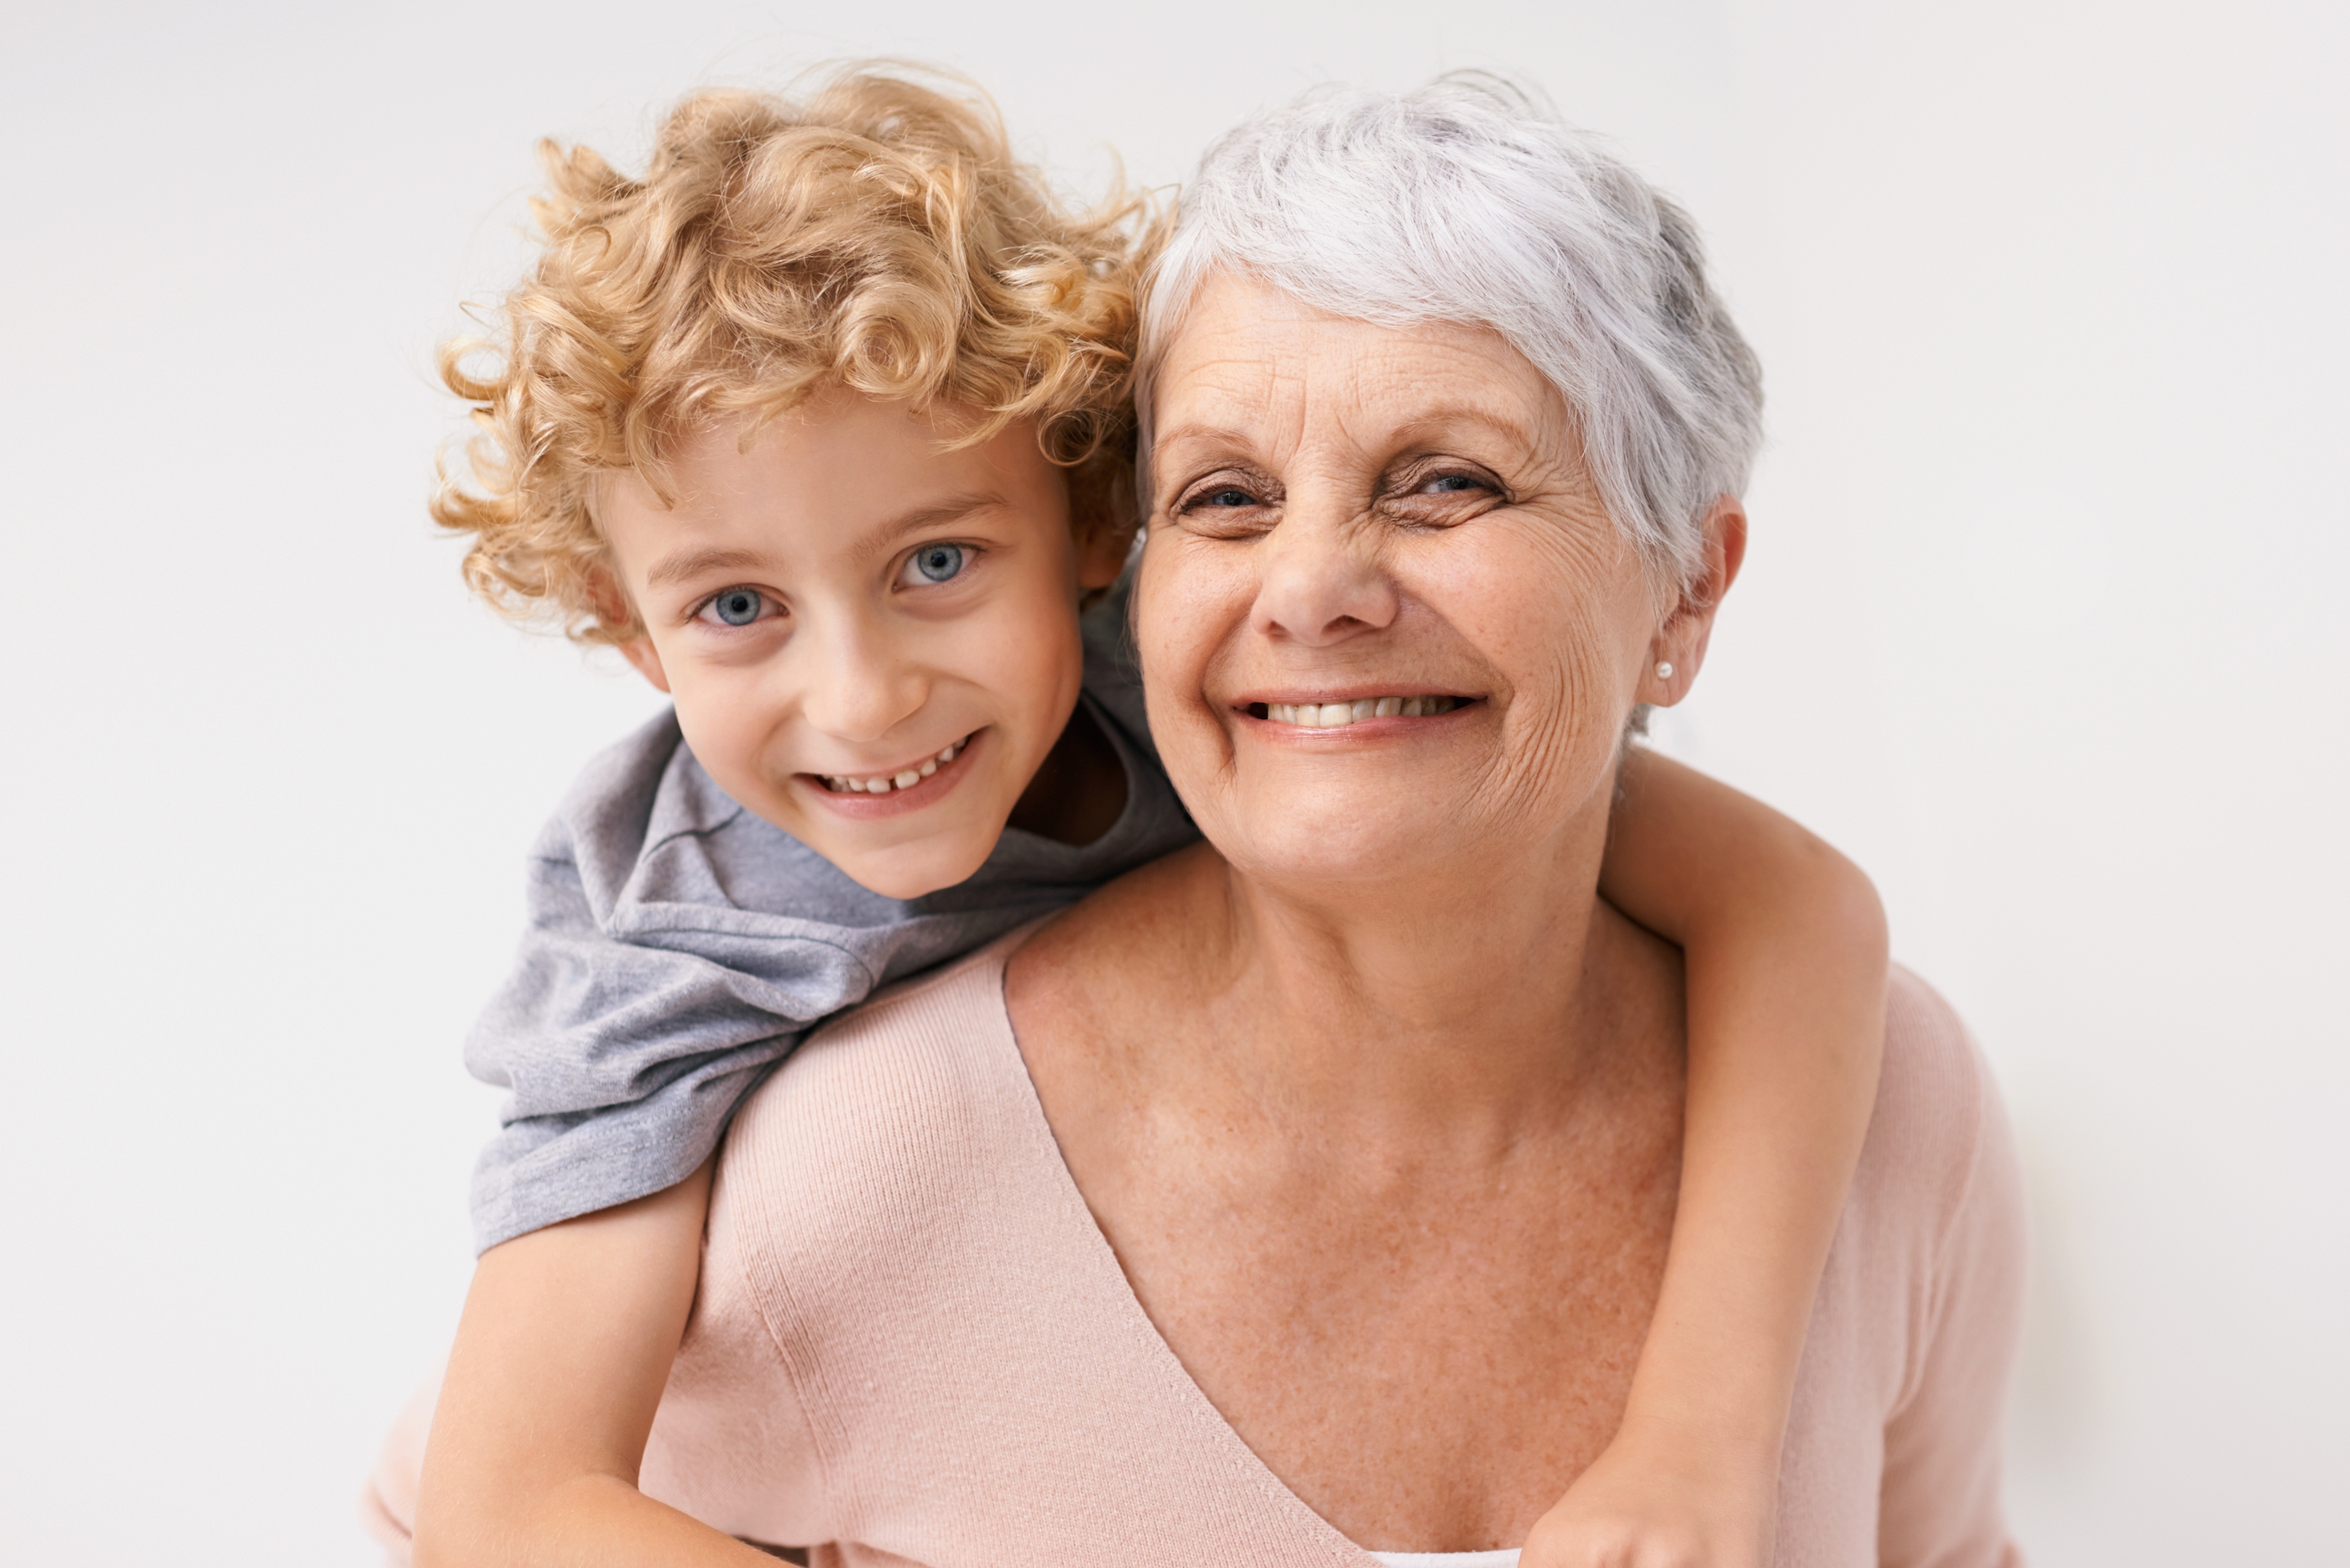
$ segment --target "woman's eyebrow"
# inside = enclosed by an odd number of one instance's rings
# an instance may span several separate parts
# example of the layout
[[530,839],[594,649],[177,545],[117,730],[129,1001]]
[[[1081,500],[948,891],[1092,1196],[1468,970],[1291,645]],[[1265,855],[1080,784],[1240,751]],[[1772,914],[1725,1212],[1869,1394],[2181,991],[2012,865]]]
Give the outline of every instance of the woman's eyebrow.
[[1464,425],[1476,427],[1528,450],[1537,445],[1534,432],[1520,420],[1471,404],[1455,404],[1425,410],[1395,427],[1397,436],[1417,440],[1455,430]]
[[[1470,426],[1505,439],[1520,449],[1530,450],[1538,445],[1534,432],[1521,419],[1473,403],[1451,403],[1419,410],[1391,427],[1394,439],[1421,440]],[[1249,432],[1207,422],[1190,422],[1156,434],[1153,450],[1167,450],[1198,441],[1221,447],[1247,446],[1253,441]]]
[[1169,448],[1182,443],[1207,441],[1222,446],[1247,446],[1253,440],[1247,432],[1222,426],[1200,422],[1189,422],[1154,434],[1154,449]]

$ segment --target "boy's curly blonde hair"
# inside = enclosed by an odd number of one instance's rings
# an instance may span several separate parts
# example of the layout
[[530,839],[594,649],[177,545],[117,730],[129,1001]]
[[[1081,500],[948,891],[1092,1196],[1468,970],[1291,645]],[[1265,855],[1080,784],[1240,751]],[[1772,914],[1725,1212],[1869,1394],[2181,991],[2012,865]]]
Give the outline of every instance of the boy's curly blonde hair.
[[473,536],[463,567],[469,585],[510,616],[556,621],[581,641],[626,642],[642,628],[610,577],[593,501],[600,475],[632,470],[666,495],[660,467],[672,441],[712,421],[747,415],[753,428],[828,386],[917,405],[953,404],[981,416],[959,439],[982,441],[1014,421],[1034,421],[1045,455],[1067,468],[1076,515],[1130,521],[1132,436],[1129,392],[1139,265],[1159,224],[1150,202],[1116,191],[1096,210],[1073,213],[1055,200],[1040,172],[1016,161],[993,105],[966,84],[933,88],[894,67],[840,69],[796,101],[740,90],[689,96],[667,116],[644,177],[627,179],[589,149],[540,143],[550,191],[531,207],[546,243],[534,268],[497,311],[502,340],[458,339],[440,350],[442,380],[473,407],[477,432],[463,448],[469,482],[444,477],[430,510],[441,525]]

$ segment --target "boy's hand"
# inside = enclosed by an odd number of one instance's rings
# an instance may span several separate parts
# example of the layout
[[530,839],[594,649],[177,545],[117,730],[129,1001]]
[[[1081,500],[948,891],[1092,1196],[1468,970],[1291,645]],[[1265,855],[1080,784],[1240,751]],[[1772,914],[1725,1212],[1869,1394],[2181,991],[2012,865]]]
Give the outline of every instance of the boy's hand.
[[1769,1568],[1777,1477],[1760,1463],[1700,1457],[1700,1445],[1645,1442],[1622,1432],[1531,1531],[1522,1552],[1520,1568]]

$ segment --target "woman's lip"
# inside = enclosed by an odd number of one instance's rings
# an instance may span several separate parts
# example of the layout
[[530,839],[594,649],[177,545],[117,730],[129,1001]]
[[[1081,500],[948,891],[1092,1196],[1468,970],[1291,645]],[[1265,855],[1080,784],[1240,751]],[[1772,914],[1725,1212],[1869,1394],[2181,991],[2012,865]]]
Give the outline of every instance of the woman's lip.
[[1481,699],[1451,690],[1406,684],[1399,686],[1362,686],[1309,691],[1300,689],[1250,692],[1235,698],[1231,704],[1235,709],[1271,705],[1337,704],[1389,697],[1402,698],[1451,697],[1464,705]]
[[[912,785],[895,788],[885,794],[835,792],[825,784],[823,775],[808,772],[794,774],[794,782],[837,814],[857,820],[871,820],[919,810],[938,800],[965,775],[967,760],[989,732],[984,728],[972,732],[958,744],[954,758]],[[865,776],[879,776],[877,769]],[[917,771],[920,760],[909,771]]]
[[1274,704],[1262,703],[1233,709],[1236,718],[1269,735],[1321,744],[1330,742],[1333,737],[1349,735],[1367,740],[1401,732],[1424,732],[1426,726],[1454,719],[1482,705],[1482,699],[1446,697],[1449,705],[1440,711],[1378,713],[1347,717],[1338,722],[1325,724],[1296,718],[1277,717]]

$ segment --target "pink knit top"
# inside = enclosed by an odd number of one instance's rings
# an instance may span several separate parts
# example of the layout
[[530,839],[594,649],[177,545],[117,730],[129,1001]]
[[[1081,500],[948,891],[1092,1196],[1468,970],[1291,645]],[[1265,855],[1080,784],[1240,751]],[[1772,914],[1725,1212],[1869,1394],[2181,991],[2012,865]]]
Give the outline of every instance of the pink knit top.
[[[887,993],[815,1037],[745,1105],[729,1135],[713,1197],[700,1294],[650,1440],[641,1487],[738,1537],[812,1548],[814,1564],[1064,1565],[1378,1568],[1375,1561],[1297,1499],[1223,1420],[1150,1323],[1066,1169],[1027,1074],[1003,1002],[1003,971],[1018,933],[938,973]],[[1874,1563],[1988,1568],[2015,1563],[1999,1503],[1999,1418],[2017,1330],[2022,1265],[2020,1186],[2002,1114],[1981,1062],[1947,1004],[1914,976],[1896,971],[1879,1103],[1822,1285],[1796,1391],[1783,1472],[1777,1561],[1793,1568]],[[413,1490],[407,1462],[378,1493],[394,1517]]]

